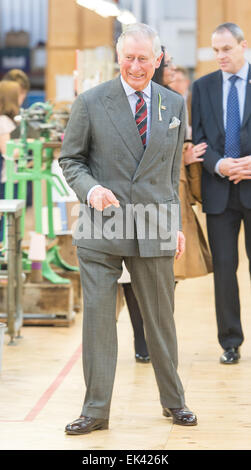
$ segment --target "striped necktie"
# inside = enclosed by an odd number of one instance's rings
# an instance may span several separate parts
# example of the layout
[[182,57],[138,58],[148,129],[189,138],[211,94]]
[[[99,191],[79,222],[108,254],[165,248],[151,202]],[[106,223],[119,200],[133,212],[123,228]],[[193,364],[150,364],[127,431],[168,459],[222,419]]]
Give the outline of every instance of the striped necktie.
[[144,100],[142,92],[138,91],[135,92],[138,97],[138,99],[136,105],[135,119],[142,141],[145,150],[146,146],[147,125],[147,106],[145,100]]
[[238,92],[235,84],[238,77],[235,75],[229,78],[231,85],[228,96],[227,101],[227,106],[225,142],[225,153],[226,157],[236,158],[240,157],[240,130],[241,126],[240,119],[240,112],[239,107]]

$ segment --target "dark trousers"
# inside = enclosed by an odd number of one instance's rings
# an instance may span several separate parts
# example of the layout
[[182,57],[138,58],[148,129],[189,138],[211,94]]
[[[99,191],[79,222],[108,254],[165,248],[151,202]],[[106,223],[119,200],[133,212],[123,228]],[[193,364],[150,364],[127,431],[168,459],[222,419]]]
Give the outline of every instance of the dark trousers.
[[241,204],[239,196],[239,186],[231,183],[230,194],[228,205],[226,209],[223,213],[215,215],[207,214],[207,225],[209,242],[213,259],[215,298],[215,302],[219,343],[225,349],[240,346],[244,339],[241,323],[239,292],[237,277],[238,259],[238,238],[242,219],[244,223],[246,252],[249,260],[249,271],[251,276],[251,210],[246,208]]
[[131,283],[123,283],[124,293],[129,313],[133,329],[134,337],[134,342],[135,352],[143,356],[148,356],[148,351],[144,332],[144,328],[143,321],[138,304],[138,303],[132,288]]

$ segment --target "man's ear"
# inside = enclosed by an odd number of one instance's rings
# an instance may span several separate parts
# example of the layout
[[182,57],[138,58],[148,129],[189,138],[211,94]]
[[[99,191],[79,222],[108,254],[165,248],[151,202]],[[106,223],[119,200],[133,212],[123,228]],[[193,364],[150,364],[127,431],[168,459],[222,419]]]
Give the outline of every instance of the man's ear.
[[156,63],[155,68],[159,68],[164,54],[163,55],[163,51],[160,56],[156,59]]
[[119,65],[121,65],[121,59],[122,61],[121,55],[117,53],[117,60]]
[[248,46],[247,40],[243,40],[242,42],[241,40],[241,45],[244,50],[245,50],[249,47]]

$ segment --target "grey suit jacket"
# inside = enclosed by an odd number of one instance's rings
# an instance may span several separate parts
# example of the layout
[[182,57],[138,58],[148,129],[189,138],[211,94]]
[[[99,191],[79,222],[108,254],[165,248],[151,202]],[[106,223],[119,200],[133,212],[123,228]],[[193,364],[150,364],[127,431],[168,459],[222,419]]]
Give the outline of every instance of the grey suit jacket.
[[[74,236],[74,244],[95,250],[126,256],[138,255],[143,256],[159,256],[174,255],[175,249],[169,233],[180,222],[177,218],[179,177],[181,159],[185,128],[185,119],[184,102],[182,97],[152,82],[152,112],[151,133],[148,145],[145,151],[126,95],[122,86],[120,77],[100,85],[78,96],[73,105],[71,115],[66,130],[59,162],[68,183],[75,192],[81,204],[79,220]],[[119,210],[112,207],[105,209],[102,213],[87,207],[87,193],[97,183],[111,190],[120,202]],[[179,118],[181,124],[176,127],[168,128],[173,117]],[[159,113],[159,94],[161,98],[161,119]],[[92,224],[92,232],[90,237],[90,224]],[[173,221],[171,216],[173,210]]]

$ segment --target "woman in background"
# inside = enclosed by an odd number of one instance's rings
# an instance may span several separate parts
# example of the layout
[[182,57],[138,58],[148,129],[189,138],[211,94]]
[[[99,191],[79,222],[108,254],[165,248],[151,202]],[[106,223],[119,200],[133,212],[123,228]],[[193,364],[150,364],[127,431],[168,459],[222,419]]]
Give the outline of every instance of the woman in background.
[[[5,169],[4,160],[6,152],[6,145],[8,141],[11,137],[11,133],[15,130],[16,126],[14,122],[14,117],[19,114],[19,95],[20,89],[18,83],[4,80],[0,82],[0,153],[1,155],[0,160],[0,179],[1,183],[5,183]],[[1,198],[3,198],[3,193],[1,192]],[[2,185],[0,189],[3,190],[3,186]]]
[[21,107],[25,100],[30,89],[30,82],[28,77],[25,72],[19,69],[11,69],[4,75],[3,80],[4,81],[12,81],[17,82],[20,88],[18,102],[19,100],[19,107],[20,105]]
[[[176,281],[183,279],[205,275],[212,272],[212,265],[211,256],[201,227],[192,207],[195,202],[200,200],[200,164],[203,160],[202,156],[204,155],[207,145],[204,143],[194,146],[191,142],[184,142],[180,176],[180,184],[179,191],[181,207],[182,225],[182,230],[186,238],[186,250],[182,257],[178,260],[174,259],[174,273]],[[119,281],[123,285],[125,297],[130,316],[134,334],[135,357],[137,362],[146,363],[150,361],[144,331],[144,327],[140,311],[132,287],[130,280],[130,276],[125,267],[123,267],[123,273]],[[175,79],[176,66],[163,45],[162,47],[163,58],[159,68],[156,70],[152,80],[173,92],[170,85]],[[189,127],[187,122],[187,127],[186,140],[190,137]],[[194,192],[194,181],[196,188]]]
[[[6,143],[11,139],[11,133],[15,130],[16,126],[14,122],[14,117],[19,114],[20,90],[18,83],[10,81],[4,80],[0,82],[0,199],[4,199],[5,181],[6,181],[5,170]],[[0,242],[3,238],[3,219],[1,219],[0,224]],[[14,197],[17,197],[17,185],[15,185],[14,193]]]
[[[18,83],[19,87],[19,95],[18,99],[20,108],[23,107],[26,100],[28,93],[30,89],[30,81],[28,76],[23,70],[19,69],[11,69],[4,75],[3,80],[12,81]],[[26,206],[31,208],[32,204],[32,181],[27,181],[27,193]],[[15,130],[11,134],[11,139],[18,139],[20,136],[20,126],[17,126]],[[34,137],[30,132],[30,128],[28,128],[28,137]]]
[[[186,112],[187,122],[185,140],[183,147],[183,151],[180,172],[180,181],[179,192],[181,209],[182,229],[186,239],[186,249],[182,257],[178,260],[174,259],[174,273],[176,282],[177,280],[202,276],[212,272],[212,262],[207,243],[198,219],[192,207],[196,202],[201,202],[200,187],[201,163],[207,147],[207,143],[202,143],[195,146],[190,140],[191,132],[188,121],[188,112]],[[163,57],[160,67],[155,72],[152,80],[174,92],[171,85],[175,82],[177,66],[174,63],[164,47],[162,45]]]

